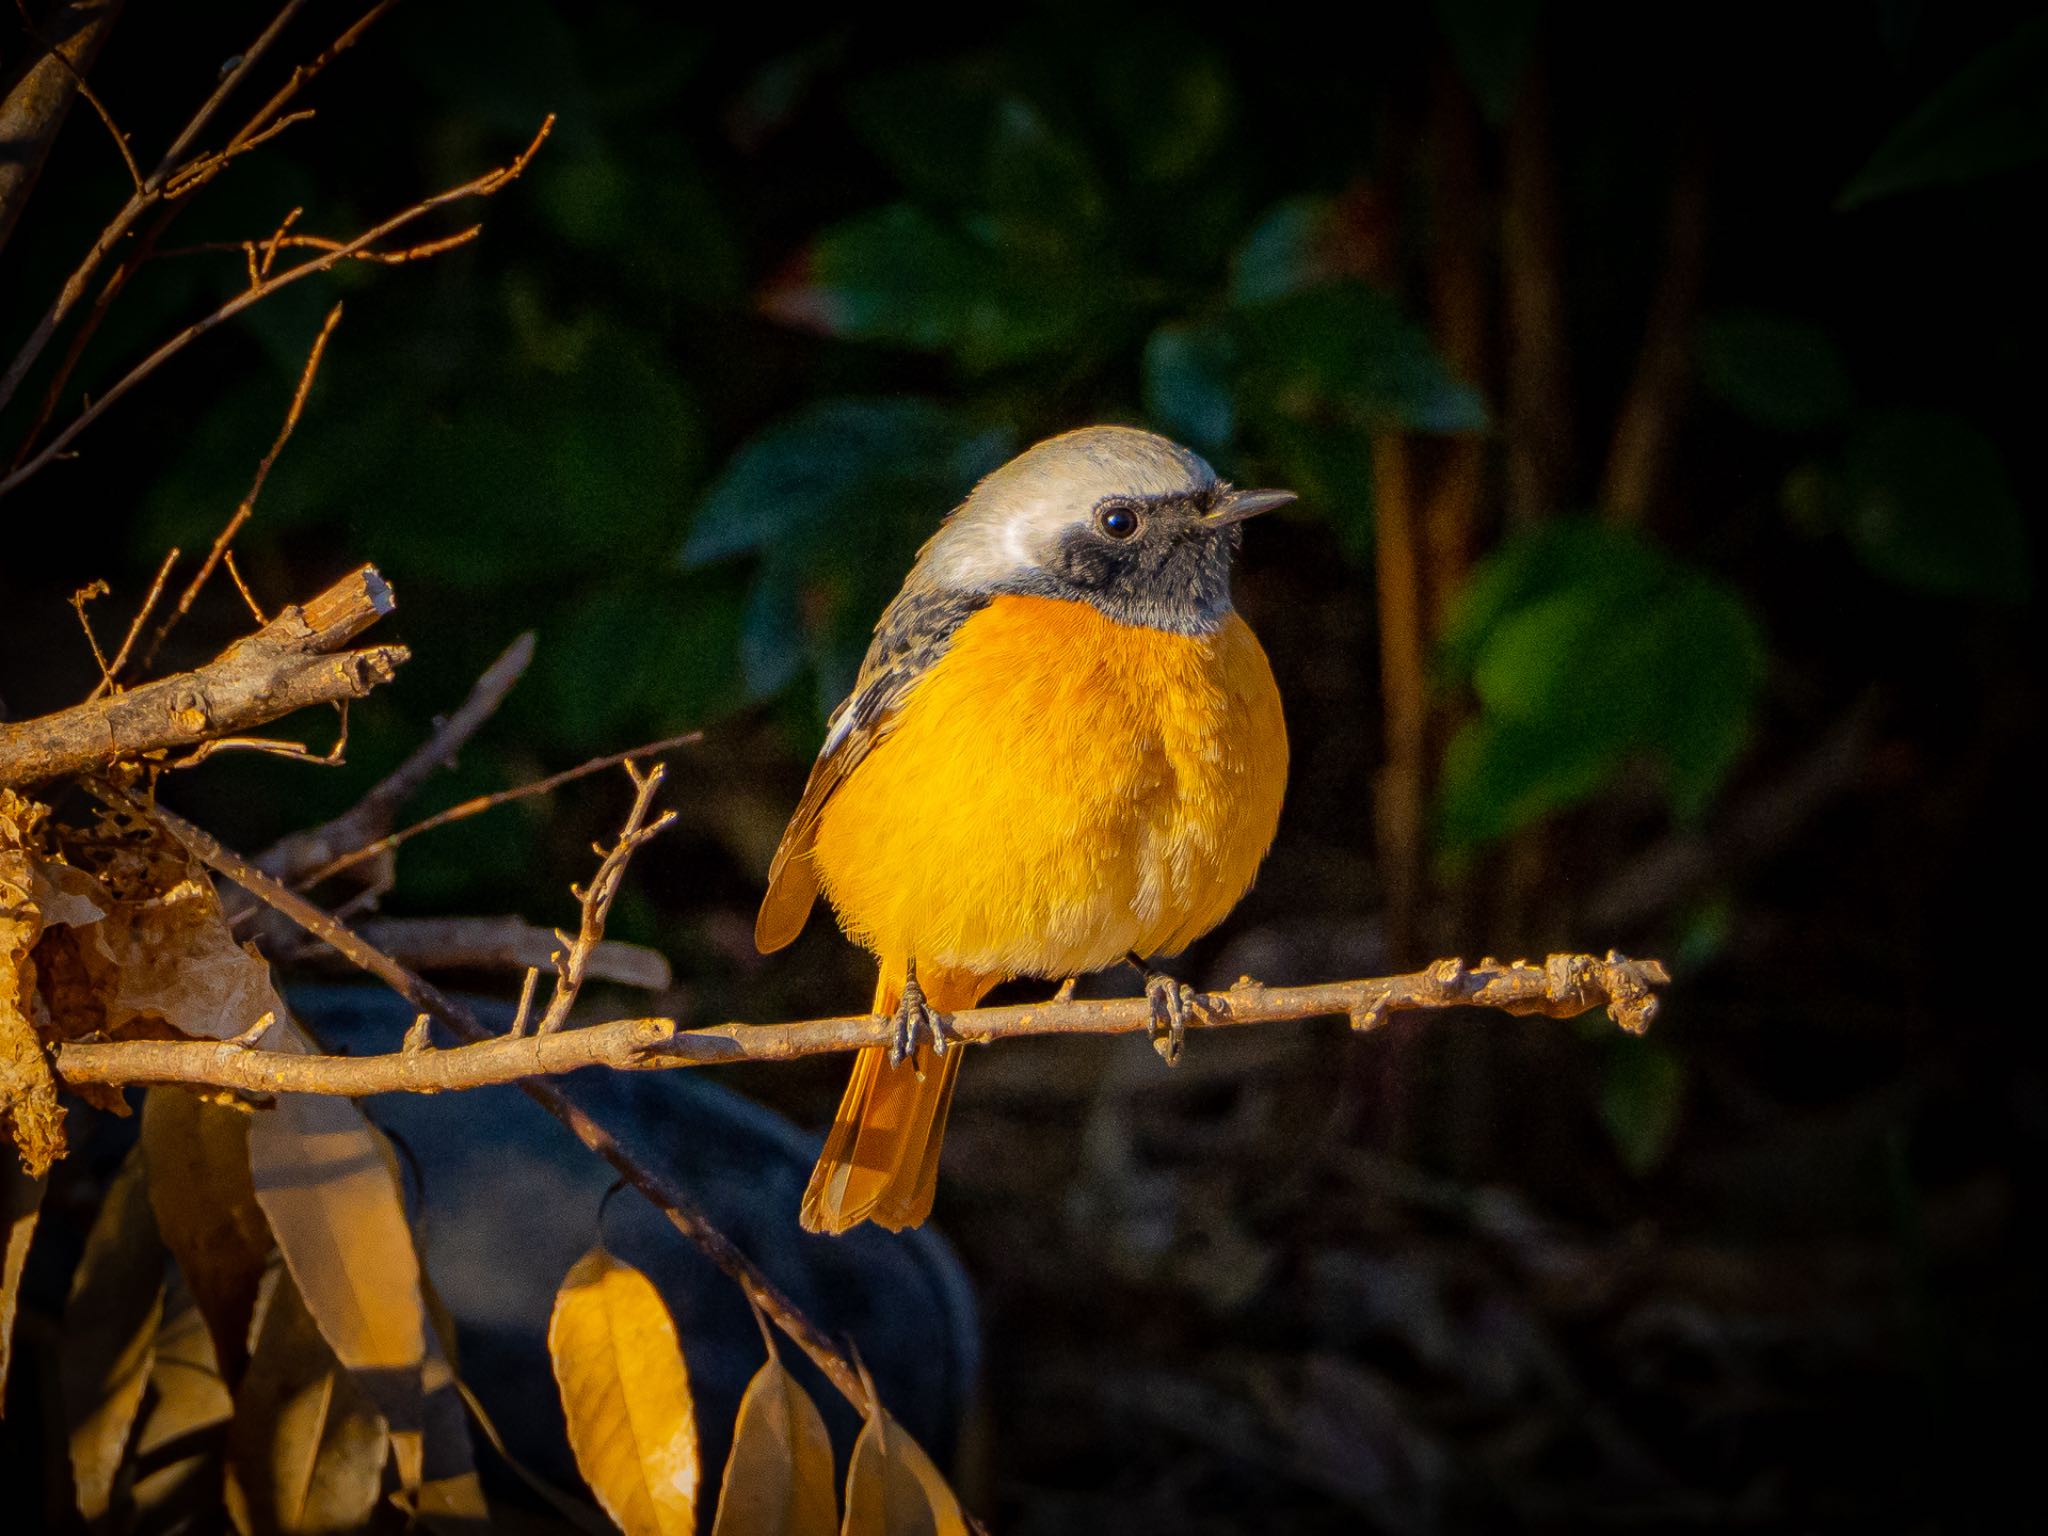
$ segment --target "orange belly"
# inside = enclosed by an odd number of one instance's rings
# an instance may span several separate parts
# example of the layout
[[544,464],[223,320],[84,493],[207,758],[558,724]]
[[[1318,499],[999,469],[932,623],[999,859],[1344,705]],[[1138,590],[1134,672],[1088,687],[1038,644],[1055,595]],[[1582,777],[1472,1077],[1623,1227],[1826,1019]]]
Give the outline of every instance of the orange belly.
[[883,739],[825,805],[812,855],[821,884],[848,934],[890,963],[907,959],[984,976],[1066,976],[1103,968],[1129,955],[1173,954],[1220,921],[1248,889],[1277,825],[1287,770],[1287,744],[1278,691],[1258,640],[1234,613],[1214,635],[1190,636],[1117,624],[1084,603],[1005,595],[966,620],[943,656],[916,685]]

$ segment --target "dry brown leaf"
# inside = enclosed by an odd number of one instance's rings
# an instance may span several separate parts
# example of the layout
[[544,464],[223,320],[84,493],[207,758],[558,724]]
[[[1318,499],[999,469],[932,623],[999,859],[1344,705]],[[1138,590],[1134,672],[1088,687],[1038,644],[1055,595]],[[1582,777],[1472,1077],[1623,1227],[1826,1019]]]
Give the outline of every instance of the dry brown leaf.
[[818,1409],[783,1365],[770,1338],[768,1359],[749,1383],[736,1416],[732,1447],[724,1470],[712,1536],[830,1536],[839,1528],[834,1458],[827,1430]]
[[256,1201],[250,1173],[249,1131],[252,1115],[173,1086],[157,1086],[147,1091],[141,1117],[141,1145],[150,1170],[150,1198],[160,1232],[206,1322],[223,1377],[237,1383],[248,1358],[249,1329],[259,1286],[273,1245],[269,1228]]
[[238,1529],[256,1536],[274,1533],[333,1533],[358,1529],[368,1520],[377,1500],[387,1454],[386,1426],[355,1376],[341,1366],[288,1272],[273,1272],[249,1365],[237,1397],[228,1437],[228,1505]]
[[89,1233],[64,1311],[60,1374],[78,1510],[89,1522],[106,1513],[150,1371],[163,1307],[167,1258],[148,1202],[146,1167],[138,1147],[132,1150],[113,1181]]
[[64,1109],[59,1101],[57,1083],[36,1030],[36,969],[31,953],[43,931],[44,918],[36,897],[38,885],[30,842],[40,809],[8,790],[0,800],[0,1120],[11,1134],[28,1173],[41,1176],[64,1151]]
[[5,1392],[11,1358],[11,1346],[22,1270],[35,1232],[47,1179],[29,1175],[17,1159],[0,1150],[0,1417],[4,1417]]
[[557,1295],[548,1330],[548,1345],[577,1465],[606,1513],[630,1536],[691,1536],[701,1475],[693,1404],[685,1363],[669,1311],[648,1277],[598,1246],[573,1265]]
[[206,1321],[189,1295],[174,1287],[158,1337],[143,1408],[134,1436],[135,1479],[130,1495],[138,1529],[170,1530],[197,1524],[219,1505],[225,1432],[233,1414],[233,1399],[219,1372]]
[[969,1536],[970,1529],[961,1506],[943,1476],[909,1434],[875,1402],[852,1452],[846,1485],[843,1536]]
[[[117,901],[105,918],[83,930],[81,952],[109,1033],[150,1025],[198,1038],[230,1039],[242,1035],[267,1013],[280,1020],[284,1013],[267,962],[232,937],[212,883],[196,869],[164,891],[135,901]],[[276,1027],[263,1044],[275,1044]]]
[[[283,1258],[319,1330],[341,1363],[355,1373],[384,1416],[395,1440],[408,1446],[400,1464],[407,1488],[418,1487],[426,1333],[420,1269],[400,1190],[381,1138],[352,1100],[309,1095],[287,1095],[252,1118],[249,1149],[254,1192]],[[307,1049],[305,1038],[292,1027],[282,1037],[286,1048]]]

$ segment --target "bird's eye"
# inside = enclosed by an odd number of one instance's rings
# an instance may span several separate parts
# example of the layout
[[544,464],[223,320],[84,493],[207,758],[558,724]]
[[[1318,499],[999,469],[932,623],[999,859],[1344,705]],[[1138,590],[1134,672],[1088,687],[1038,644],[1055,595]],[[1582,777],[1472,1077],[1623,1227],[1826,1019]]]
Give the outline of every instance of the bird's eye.
[[1101,509],[1096,520],[1103,534],[1114,540],[1127,540],[1137,532],[1139,521],[1137,513],[1131,508],[1121,505],[1112,505]]

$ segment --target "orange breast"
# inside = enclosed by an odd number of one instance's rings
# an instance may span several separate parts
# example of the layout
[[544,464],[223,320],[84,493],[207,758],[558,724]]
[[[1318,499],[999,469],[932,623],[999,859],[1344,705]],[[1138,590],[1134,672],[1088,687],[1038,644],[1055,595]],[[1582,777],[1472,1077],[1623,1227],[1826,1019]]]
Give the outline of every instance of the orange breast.
[[1061,976],[1107,967],[1128,954],[1174,953],[1221,920],[1249,887],[1277,825],[1288,761],[1279,696],[1261,646],[1235,614],[1212,636],[1187,636],[1116,624],[1085,604],[1035,597],[1002,597],[970,618],[908,698],[890,731],[824,807],[812,855],[824,890],[849,934],[887,960],[913,959],[981,974]]

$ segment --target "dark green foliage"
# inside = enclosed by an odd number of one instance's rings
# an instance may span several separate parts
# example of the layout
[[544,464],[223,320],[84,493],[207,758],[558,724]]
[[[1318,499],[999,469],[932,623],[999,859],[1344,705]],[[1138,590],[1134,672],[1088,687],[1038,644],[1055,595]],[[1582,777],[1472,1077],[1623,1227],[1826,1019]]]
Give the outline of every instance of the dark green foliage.
[[1504,835],[1595,793],[1623,766],[1646,757],[1660,768],[1665,794],[1676,814],[1693,819],[1703,812],[1744,747],[1764,666],[1763,633],[1747,605],[1726,586],[1630,535],[1592,523],[1566,521],[1511,541],[1478,569],[1443,646],[1444,676],[1471,687],[1479,713],[1460,730],[1447,753],[1439,814],[1440,836],[1452,851]]

